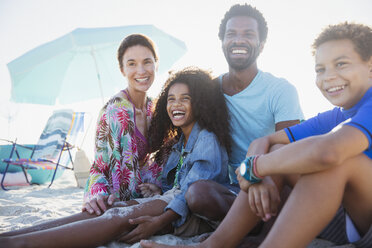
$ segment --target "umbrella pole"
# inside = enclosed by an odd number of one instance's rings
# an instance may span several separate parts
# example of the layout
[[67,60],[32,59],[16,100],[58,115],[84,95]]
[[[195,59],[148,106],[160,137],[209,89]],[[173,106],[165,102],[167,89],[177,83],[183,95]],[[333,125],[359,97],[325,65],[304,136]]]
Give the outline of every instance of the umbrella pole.
[[102,85],[101,81],[100,76],[98,65],[96,60],[95,53],[93,47],[91,49],[91,54],[93,58],[95,65],[97,74],[98,84],[101,96],[102,104],[103,106],[104,104],[104,97],[103,92]]

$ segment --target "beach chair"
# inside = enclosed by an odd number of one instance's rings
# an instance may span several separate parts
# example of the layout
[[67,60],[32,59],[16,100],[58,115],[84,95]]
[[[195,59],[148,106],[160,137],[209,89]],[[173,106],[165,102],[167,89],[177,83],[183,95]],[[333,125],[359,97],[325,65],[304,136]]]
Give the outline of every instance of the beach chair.
[[[30,184],[42,184],[50,181],[49,187],[53,184],[54,180],[61,176],[65,168],[73,170],[73,161],[71,151],[75,146],[77,140],[78,134],[84,132],[84,112],[74,112],[71,110],[59,110],[54,112],[48,120],[46,125],[36,145],[21,145],[11,141],[11,148],[8,157],[2,159],[3,164],[0,164],[0,173],[4,173],[1,182],[1,186],[5,191],[4,180],[7,173],[21,171],[25,174],[25,180]],[[31,175],[31,181],[28,180],[28,174]]]

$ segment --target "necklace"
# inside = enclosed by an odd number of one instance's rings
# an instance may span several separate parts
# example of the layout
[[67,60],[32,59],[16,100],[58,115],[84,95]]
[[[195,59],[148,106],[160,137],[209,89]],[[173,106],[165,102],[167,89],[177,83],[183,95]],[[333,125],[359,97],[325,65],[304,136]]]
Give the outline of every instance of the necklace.
[[181,155],[179,161],[177,165],[175,177],[173,187],[175,188],[179,188],[178,180],[179,174],[180,171],[183,164],[184,157],[183,152],[184,154],[184,146],[182,146],[181,153]]

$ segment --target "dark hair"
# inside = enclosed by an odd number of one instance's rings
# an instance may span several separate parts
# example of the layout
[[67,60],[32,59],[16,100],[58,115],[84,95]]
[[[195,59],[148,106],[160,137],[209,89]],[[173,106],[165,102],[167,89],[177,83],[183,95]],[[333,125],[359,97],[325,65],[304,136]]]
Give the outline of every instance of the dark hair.
[[145,35],[141,34],[131,34],[123,39],[118,49],[117,53],[117,57],[119,64],[120,70],[123,66],[123,57],[127,49],[134,46],[139,45],[146,47],[151,51],[154,57],[155,61],[158,61],[158,57],[156,51],[156,47],[154,43],[150,38]]
[[313,48],[313,54],[315,54],[315,50],[322,44],[328,41],[348,39],[353,43],[355,50],[360,56],[363,61],[366,61],[371,58],[372,54],[372,28],[366,25],[344,22],[344,23],[340,23],[336,25],[330,25],[325,28],[318,36],[315,40],[312,46]]
[[225,38],[224,37],[226,29],[226,25],[229,19],[230,19],[237,16],[245,16],[250,17],[256,20],[258,24],[258,27],[260,42],[265,42],[267,37],[268,31],[268,29],[266,21],[263,16],[262,13],[255,8],[250,5],[246,4],[243,5],[237,4],[235,5],[234,5],[226,12],[224,17],[221,21],[221,22],[218,35],[221,41]]
[[196,67],[188,67],[175,73],[171,74],[164,85],[162,90],[157,100],[149,131],[149,139],[151,152],[158,152],[155,156],[156,162],[161,165],[164,161],[164,149],[170,151],[170,146],[174,144],[179,138],[181,133],[181,129],[173,125],[166,110],[167,104],[168,93],[171,86],[177,83],[182,83],[188,86],[190,92],[192,113],[196,121],[202,129],[205,129],[215,134],[219,142],[229,153],[231,148],[231,143],[228,112],[224,97],[219,84],[213,80],[210,73]]

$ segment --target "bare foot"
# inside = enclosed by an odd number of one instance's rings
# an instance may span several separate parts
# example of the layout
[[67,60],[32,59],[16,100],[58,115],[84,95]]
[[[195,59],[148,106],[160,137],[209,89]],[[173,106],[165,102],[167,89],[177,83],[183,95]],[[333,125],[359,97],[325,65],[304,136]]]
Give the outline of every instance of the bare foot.
[[211,232],[207,233],[205,233],[198,236],[192,239],[193,242],[196,243],[200,243],[204,241],[209,238],[209,236],[213,233]]
[[162,244],[156,243],[152,241],[148,240],[141,240],[140,243],[141,247],[144,248],[168,248],[172,247],[185,248],[194,248],[198,246],[182,246],[184,245],[177,246],[173,246]]

